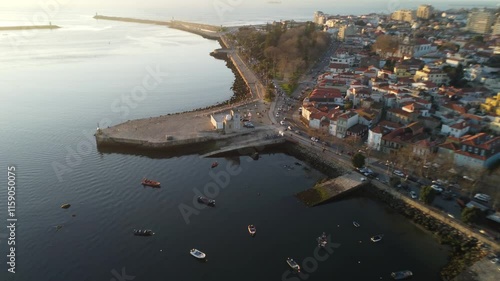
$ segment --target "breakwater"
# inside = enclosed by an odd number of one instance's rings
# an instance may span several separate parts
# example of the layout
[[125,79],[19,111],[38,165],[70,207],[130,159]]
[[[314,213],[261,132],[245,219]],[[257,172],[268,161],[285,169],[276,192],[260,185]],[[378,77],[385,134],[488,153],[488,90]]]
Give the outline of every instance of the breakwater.
[[55,25],[36,25],[34,26],[6,26],[0,27],[0,31],[13,30],[25,30],[42,29],[57,29],[62,27]]
[[135,23],[150,24],[167,26],[171,23],[168,21],[161,21],[153,20],[139,19],[124,17],[105,16],[103,15],[96,15],[92,18],[99,20],[108,20],[115,21],[128,22]]
[[105,20],[127,22],[134,23],[149,24],[165,26],[199,35],[205,38],[215,40],[219,40],[220,36],[219,32],[223,31],[223,26],[218,26],[196,23],[181,21],[174,20],[166,21],[153,20],[122,17],[99,15],[96,14],[93,18],[99,20]]

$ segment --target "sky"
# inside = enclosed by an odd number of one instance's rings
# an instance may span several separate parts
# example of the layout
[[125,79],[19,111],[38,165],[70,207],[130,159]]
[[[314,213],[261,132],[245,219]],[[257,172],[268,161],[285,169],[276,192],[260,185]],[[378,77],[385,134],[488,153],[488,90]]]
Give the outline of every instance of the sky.
[[[49,5],[56,2],[60,5],[67,5],[91,8],[182,8],[188,8],[198,6],[207,6],[220,5],[258,7],[268,3],[269,0],[0,0],[0,7],[29,7],[34,8],[43,5]],[[391,6],[416,7],[421,4],[430,4],[440,8],[448,7],[452,8],[455,6],[473,6],[477,7],[486,6],[493,6],[500,7],[500,0],[481,0],[477,1],[463,0],[429,0],[425,1],[417,0],[359,0],[343,2],[338,0],[273,0],[280,1],[281,5],[296,6],[308,6],[306,7],[316,6],[320,9],[324,7],[351,5],[362,6],[368,4],[380,3],[381,7]]]
[[[15,8],[38,8],[42,6],[52,6],[56,3],[61,6],[88,8],[94,9],[107,8],[161,8],[165,9],[172,8],[183,8],[188,9],[196,7],[212,7],[217,4],[222,8],[227,7],[256,8],[265,7],[270,0],[0,0],[0,7]],[[476,1],[468,0],[358,0],[354,1],[322,0],[273,0],[282,2],[274,5],[285,5],[290,8],[301,7],[317,7],[317,10],[324,10],[325,12],[332,9],[351,6],[358,7],[363,7],[367,5],[371,7],[380,4],[381,9],[388,8],[393,10],[401,8],[412,8],[416,9],[420,4],[430,4],[440,9],[447,9],[461,7],[500,7],[500,0],[480,0]]]

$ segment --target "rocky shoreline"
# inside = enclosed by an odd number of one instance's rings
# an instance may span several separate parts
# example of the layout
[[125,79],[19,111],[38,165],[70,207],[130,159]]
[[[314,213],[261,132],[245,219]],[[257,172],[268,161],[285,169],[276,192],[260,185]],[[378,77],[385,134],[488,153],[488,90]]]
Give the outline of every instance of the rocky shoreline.
[[386,204],[397,212],[421,227],[433,234],[440,244],[450,246],[450,258],[448,264],[441,269],[440,275],[443,280],[452,280],[469,267],[486,256],[486,251],[482,250],[477,239],[468,237],[459,231],[411,206],[387,192],[369,185],[360,189],[358,194],[376,199]]

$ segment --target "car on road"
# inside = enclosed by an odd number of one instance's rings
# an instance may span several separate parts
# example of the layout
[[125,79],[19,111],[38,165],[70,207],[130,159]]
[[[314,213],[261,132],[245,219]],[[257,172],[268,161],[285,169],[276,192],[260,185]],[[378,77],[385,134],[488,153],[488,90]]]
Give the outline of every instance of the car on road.
[[412,199],[416,199],[417,197],[417,195],[415,191],[411,191],[410,194],[410,195]]
[[318,138],[312,137],[311,136],[311,140],[315,142],[318,142],[320,140]]
[[285,125],[285,121],[280,121],[281,126],[282,125]]

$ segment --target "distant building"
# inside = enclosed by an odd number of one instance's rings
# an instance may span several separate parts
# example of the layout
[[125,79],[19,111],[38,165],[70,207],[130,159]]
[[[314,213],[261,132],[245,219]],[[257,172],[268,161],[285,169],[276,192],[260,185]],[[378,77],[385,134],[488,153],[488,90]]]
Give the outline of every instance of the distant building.
[[417,15],[416,13],[417,18],[425,19],[429,19],[432,15],[434,11],[433,7],[430,5],[420,5],[417,10]]
[[353,25],[342,25],[344,26],[340,26],[338,33],[338,39],[344,41],[346,38],[348,36],[357,34],[357,28]]
[[326,20],[326,15],[321,11],[316,11],[314,14],[313,22],[319,25],[321,25],[325,24]]
[[493,25],[492,30],[492,35],[500,35],[500,16],[497,16],[496,23]]
[[491,11],[483,10],[481,11],[471,12],[468,17],[467,22],[467,30],[475,33],[484,34],[488,34],[491,32],[491,28],[495,19],[494,15]]
[[398,10],[394,12],[393,12],[391,16],[391,19],[399,21],[412,22],[415,20],[416,16],[416,14],[414,10]]

